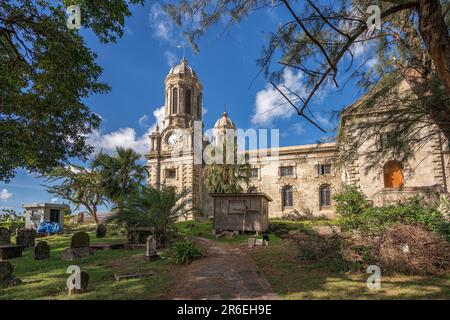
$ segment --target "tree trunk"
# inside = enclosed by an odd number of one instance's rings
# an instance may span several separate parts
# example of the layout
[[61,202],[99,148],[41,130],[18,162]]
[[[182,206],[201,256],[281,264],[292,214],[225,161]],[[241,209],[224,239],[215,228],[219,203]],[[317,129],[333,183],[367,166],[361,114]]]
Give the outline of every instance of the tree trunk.
[[95,223],[96,224],[98,225],[99,223],[97,215],[97,211],[96,209],[92,209],[90,210],[89,211],[89,212],[93,219]]
[[427,47],[427,49],[432,58],[438,73],[439,77],[446,87],[449,95],[450,95],[450,39],[443,14],[441,5],[439,0],[421,0],[419,7],[419,29],[422,37]]

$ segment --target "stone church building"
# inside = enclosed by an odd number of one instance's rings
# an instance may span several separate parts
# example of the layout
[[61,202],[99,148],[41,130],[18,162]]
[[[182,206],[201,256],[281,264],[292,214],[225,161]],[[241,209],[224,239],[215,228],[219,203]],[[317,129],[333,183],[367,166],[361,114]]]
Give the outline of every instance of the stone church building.
[[[336,142],[283,147],[266,150],[262,156],[258,150],[250,150],[249,153],[255,155],[251,162],[251,177],[249,185],[243,186],[248,192],[264,192],[273,200],[269,205],[269,217],[281,217],[291,215],[313,218],[322,217],[333,217],[335,213],[333,195],[340,190],[343,183],[354,184],[376,205],[397,202],[417,195],[432,203],[438,201],[440,194],[447,193],[450,182],[450,159],[449,144],[439,132],[435,133],[421,145],[414,150],[412,155],[406,160],[399,159],[393,154],[383,151],[382,145],[383,137],[389,133],[389,125],[383,126],[382,132],[371,132],[367,128],[370,123],[379,123],[380,118],[388,117],[387,111],[383,109],[389,107],[381,104],[373,110],[362,109],[363,98],[342,111],[339,127],[339,134]],[[191,189],[192,204],[204,215],[212,215],[212,200],[203,182],[202,175],[205,164],[195,160],[194,132],[196,123],[202,123],[202,83],[195,72],[184,58],[179,64],[171,69],[165,80],[165,114],[162,128],[158,128],[150,135],[151,145],[147,158],[148,184],[157,187],[164,184],[180,190]],[[236,129],[235,125],[225,111],[214,125],[214,135],[228,129]],[[368,137],[350,151],[352,143],[364,136]],[[430,128],[426,127],[418,130],[418,134],[426,135]],[[209,143],[206,138],[202,138],[200,148],[205,148]]]

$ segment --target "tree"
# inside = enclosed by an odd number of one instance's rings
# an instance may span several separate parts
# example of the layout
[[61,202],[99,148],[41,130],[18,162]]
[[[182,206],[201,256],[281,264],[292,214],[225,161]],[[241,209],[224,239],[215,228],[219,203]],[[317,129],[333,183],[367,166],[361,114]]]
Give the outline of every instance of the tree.
[[137,163],[137,162],[142,156],[131,149],[119,147],[116,150],[116,154],[112,156],[104,153],[99,153],[93,161],[93,166],[100,172],[101,178],[101,185],[103,186],[105,195],[120,208],[123,204],[126,198],[138,192],[140,186],[145,177],[145,168]]
[[[167,11],[178,25],[184,28],[186,34],[194,49],[198,49],[196,42],[208,28],[225,18],[229,21],[228,27],[260,9],[280,6],[285,9],[290,18],[279,25],[277,32],[272,33],[262,56],[258,61],[267,78],[276,86],[285,68],[293,68],[304,73],[309,93],[304,97],[290,92],[288,103],[295,108],[299,116],[305,116],[309,109],[309,104],[318,90],[326,86],[339,86],[338,77],[342,72],[347,73],[353,68],[355,46],[374,46],[372,51],[385,60],[378,72],[378,79],[388,74],[397,74],[408,82],[418,101],[422,104],[424,113],[434,120],[446,137],[450,140],[450,39],[448,31],[448,14],[450,7],[447,1],[431,0],[391,0],[377,1],[380,11],[380,28],[370,28],[368,21],[372,21],[371,12],[367,12],[368,7],[374,3],[367,0],[340,0],[319,3],[309,0],[302,1],[292,0],[193,0],[165,6]],[[360,77],[363,83],[367,84],[367,77],[373,70],[362,72],[359,65],[351,75]],[[188,29],[192,24],[183,24],[185,15],[197,17],[199,22],[194,29]],[[280,70],[270,71],[274,68],[273,61],[276,57],[280,57],[277,65],[281,66]],[[386,63],[392,56],[397,58],[395,63]],[[300,102],[300,106],[296,106],[294,102]],[[290,88],[283,88],[286,93]]]
[[223,138],[222,149],[218,148],[213,151],[213,153],[217,152],[221,152],[222,157],[222,161],[208,164],[203,172],[203,178],[206,186],[211,193],[239,193],[243,191],[242,183],[247,184],[249,183],[251,166],[248,162],[240,163],[238,161],[237,144],[235,139],[234,143],[233,158],[232,164],[227,161],[227,140]]
[[66,167],[58,167],[53,169],[47,176],[47,182],[56,184],[52,186],[46,186],[49,193],[72,202],[76,205],[75,210],[77,210],[82,206],[86,208],[94,220],[98,225],[97,210],[100,205],[106,204],[107,199],[104,192],[101,173],[95,167],[85,168],[81,166],[70,165]]
[[139,192],[134,194],[125,200],[124,207],[119,210],[115,210],[112,215],[108,218],[108,221],[127,225],[129,227],[155,227],[155,232],[161,243],[165,243],[168,238],[168,234],[171,228],[178,218],[185,216],[191,212],[190,205],[191,200],[188,198],[189,190],[182,191],[178,193],[173,187],[163,186],[159,189],[145,186]]
[[2,0],[0,4],[0,172],[0,180],[8,181],[15,176],[16,169],[21,167],[33,172],[46,173],[56,166],[67,164],[67,159],[73,157],[85,159],[93,150],[86,142],[87,135],[99,126],[100,118],[83,102],[89,95],[109,92],[109,86],[99,80],[103,70],[95,61],[96,55],[87,47],[78,32],[67,28],[66,6],[77,4],[81,7],[82,27],[90,29],[105,43],[114,41],[123,34],[124,18],[130,16],[129,5],[143,3],[143,0],[122,0],[106,1],[72,0],[56,1]]

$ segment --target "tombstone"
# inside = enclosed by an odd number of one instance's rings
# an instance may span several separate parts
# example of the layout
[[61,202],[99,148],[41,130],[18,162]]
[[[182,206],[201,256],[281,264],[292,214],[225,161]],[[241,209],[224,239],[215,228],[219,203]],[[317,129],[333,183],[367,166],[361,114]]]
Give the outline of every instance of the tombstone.
[[35,256],[35,260],[42,260],[50,258],[50,246],[44,241],[40,241],[36,246],[34,252]]
[[83,293],[88,291],[89,280],[89,276],[87,272],[83,271],[81,271],[80,274],[80,289],[72,288],[74,289],[69,289],[68,295]]
[[80,248],[89,248],[90,240],[89,235],[85,232],[76,232],[72,237],[71,242],[71,246],[69,246],[73,249]]
[[258,246],[262,246],[264,244],[263,239],[255,239],[255,245]]
[[0,288],[6,288],[19,285],[23,282],[12,274],[14,269],[12,264],[8,262],[0,262]]
[[96,237],[99,238],[104,238],[106,236],[107,230],[106,226],[103,224],[101,224],[97,226],[96,233]]
[[146,259],[150,261],[153,260],[158,259],[156,248],[157,243],[155,238],[153,236],[149,236],[146,241]]
[[2,228],[4,227],[0,228],[0,245],[9,245],[11,243],[10,238],[11,238],[11,234],[10,231],[6,228]]
[[90,256],[93,250],[89,247],[90,241],[89,235],[84,232],[77,232],[72,236],[71,243],[71,247],[64,250],[61,256],[61,260],[66,261],[71,261],[81,259]]
[[16,243],[18,246],[33,247],[35,246],[36,231],[31,229],[27,229],[23,228],[24,229],[17,229],[16,236]]
[[12,259],[20,257],[22,257],[22,252],[25,247],[24,246],[8,245],[0,245],[0,261]]
[[253,247],[255,246],[256,238],[248,238],[248,245],[249,247]]

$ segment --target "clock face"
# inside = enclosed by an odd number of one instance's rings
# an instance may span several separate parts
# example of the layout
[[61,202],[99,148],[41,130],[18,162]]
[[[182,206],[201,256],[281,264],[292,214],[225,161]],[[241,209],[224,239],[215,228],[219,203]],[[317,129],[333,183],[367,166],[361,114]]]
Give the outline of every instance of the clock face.
[[180,141],[180,137],[178,133],[174,132],[169,135],[167,140],[169,145],[172,147],[175,147]]

